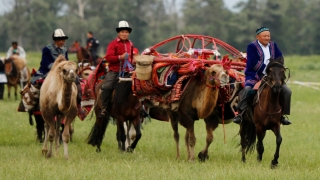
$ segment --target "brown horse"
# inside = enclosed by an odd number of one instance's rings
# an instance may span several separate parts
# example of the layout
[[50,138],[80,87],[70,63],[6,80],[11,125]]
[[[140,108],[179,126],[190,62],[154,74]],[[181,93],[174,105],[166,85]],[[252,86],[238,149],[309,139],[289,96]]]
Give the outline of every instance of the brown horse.
[[93,64],[91,56],[90,51],[83,47],[80,47],[77,51],[76,53],[77,57],[78,63],[82,63],[83,61],[87,61],[91,64],[89,65],[93,65]]
[[228,82],[228,77],[222,65],[216,64],[207,68],[203,77],[199,76],[195,76],[190,82],[183,96],[180,101],[180,105],[178,111],[167,110],[170,117],[171,123],[174,133],[174,137],[176,145],[177,158],[180,158],[179,146],[179,142],[178,123],[179,123],[186,128],[185,143],[187,148],[188,160],[194,161],[194,148],[196,143],[196,139],[194,133],[194,121],[200,119],[205,119],[207,133],[206,142],[207,142],[205,148],[200,152],[198,156],[200,160],[204,160],[208,158],[208,148],[211,143],[213,139],[212,131],[218,126],[219,122],[219,118],[216,113],[215,110],[217,103],[220,85],[223,85]]
[[[11,94],[11,87],[14,87],[14,90],[15,100],[17,100],[18,92],[17,94],[18,85],[20,85],[25,86],[28,81],[30,78],[30,73],[29,69],[25,67],[25,62],[20,62],[22,61],[26,61],[23,59],[17,57],[19,56],[11,56],[10,58],[6,59],[5,60],[5,73],[7,77],[8,81],[7,83],[8,91],[8,97],[10,100]],[[24,87],[19,87],[22,88]],[[18,62],[18,66],[17,64]]]
[[246,111],[244,115],[244,119],[240,125],[241,146],[242,154],[242,161],[245,162],[246,160],[245,154],[253,151],[256,141],[256,137],[258,140],[256,146],[258,155],[257,157],[258,161],[261,161],[264,150],[263,141],[267,130],[272,130],[276,137],[276,150],[274,156],[274,158],[271,162],[271,169],[278,165],[279,152],[282,139],[280,132],[280,119],[283,113],[282,108],[280,104],[280,93],[282,86],[285,82],[286,77],[285,74],[285,68],[283,65],[284,62],[282,57],[275,60],[271,59],[267,67],[267,76],[263,77],[261,84],[255,96],[255,102],[253,107],[249,107]]
[[[134,96],[131,87],[133,82],[129,81],[124,81],[118,83],[114,92],[113,98],[109,110],[110,115],[106,118],[100,118],[99,114],[101,110],[101,98],[99,97],[101,93],[101,87],[103,82],[99,83],[95,88],[95,92],[97,96],[96,104],[94,109],[96,116],[96,121],[87,139],[87,143],[97,147],[96,151],[98,152],[102,151],[100,147],[108,124],[110,116],[116,120],[117,128],[117,136],[118,146],[121,151],[125,151],[132,152],[135,148],[138,142],[142,135],[140,129],[141,124],[140,115],[141,109],[142,107],[138,97]],[[133,126],[136,132],[136,135],[134,141],[127,148],[125,147],[126,137],[127,139],[124,125],[125,122],[130,122]]]

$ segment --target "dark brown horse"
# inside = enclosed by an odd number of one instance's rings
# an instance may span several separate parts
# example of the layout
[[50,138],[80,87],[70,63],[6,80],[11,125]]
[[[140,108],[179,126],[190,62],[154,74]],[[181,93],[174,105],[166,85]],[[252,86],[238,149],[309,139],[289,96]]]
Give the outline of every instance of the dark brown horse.
[[[87,143],[93,146],[97,146],[97,152],[101,151],[100,147],[108,124],[110,116],[116,120],[117,128],[117,136],[118,146],[121,151],[125,151],[132,152],[135,148],[138,142],[142,135],[140,129],[141,124],[140,115],[141,109],[142,107],[138,97],[134,96],[131,87],[133,82],[129,81],[124,81],[118,83],[114,92],[113,99],[110,106],[109,111],[110,115],[106,118],[100,118],[99,114],[101,110],[101,98],[100,100],[101,88],[102,82],[96,85],[95,92],[97,95],[97,99],[95,107],[96,121],[87,139]],[[136,132],[136,136],[134,140],[127,149],[125,146],[126,138],[126,134],[124,126],[124,122],[130,122],[133,126]]]
[[200,152],[198,156],[200,160],[205,161],[208,157],[208,150],[209,146],[213,140],[213,136],[212,133],[219,124],[219,117],[217,116],[216,107],[218,99],[219,89],[220,85],[228,83],[228,77],[222,65],[216,64],[208,68],[205,72],[204,76],[196,76],[191,80],[182,98],[181,96],[180,105],[178,111],[167,110],[170,117],[171,123],[174,133],[174,137],[176,144],[177,159],[180,157],[179,146],[179,142],[178,123],[179,123],[186,128],[185,143],[187,148],[188,160],[194,161],[194,149],[196,142],[194,131],[194,122],[199,119],[204,119],[206,124],[207,135],[206,140],[206,145],[204,149]]
[[285,82],[286,77],[285,74],[285,68],[283,65],[284,62],[282,57],[275,60],[271,59],[267,67],[267,76],[263,77],[261,84],[255,96],[254,106],[246,110],[246,112],[244,115],[244,119],[240,125],[241,146],[242,154],[242,161],[245,162],[246,160],[245,154],[252,151],[256,142],[257,137],[257,142],[256,146],[258,155],[257,157],[258,161],[261,161],[264,150],[263,141],[267,130],[272,130],[276,137],[276,150],[274,156],[274,158],[271,162],[271,169],[278,165],[279,152],[282,139],[280,131],[280,119],[283,113],[282,108],[280,104],[280,93],[282,86]]
[[[18,59],[14,59],[14,57],[9,57],[11,58],[5,59],[5,73],[7,77],[8,81],[7,83],[8,91],[8,97],[10,100],[11,94],[11,87],[14,87],[14,90],[15,100],[17,100],[18,92],[17,93],[18,85],[20,85],[25,86],[27,81],[30,79],[30,72],[28,68],[24,69],[19,69],[16,64],[16,63],[20,63],[17,61],[19,61]],[[27,72],[22,72],[25,71]],[[15,62],[16,60],[17,62]],[[21,88],[23,88],[22,86]],[[24,74],[21,74],[22,73]]]

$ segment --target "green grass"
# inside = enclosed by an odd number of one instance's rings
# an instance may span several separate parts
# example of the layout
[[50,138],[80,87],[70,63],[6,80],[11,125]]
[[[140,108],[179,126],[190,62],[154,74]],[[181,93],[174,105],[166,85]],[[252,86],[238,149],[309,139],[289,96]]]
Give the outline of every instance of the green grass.
[[[226,141],[224,145],[224,132],[221,124],[214,133],[215,138],[209,150],[209,160],[203,164],[197,161],[191,163],[186,161],[186,150],[183,139],[185,131],[183,127],[179,126],[181,159],[175,160],[175,144],[173,138],[173,132],[169,123],[154,120],[143,126],[142,137],[134,153],[120,153],[117,148],[116,135],[116,126],[109,124],[102,146],[102,153],[96,153],[95,148],[86,144],[85,140],[94,122],[88,118],[83,121],[75,119],[75,128],[74,141],[69,144],[70,160],[65,160],[63,154],[63,147],[59,147],[59,156],[47,159],[41,155],[42,144],[36,143],[35,126],[29,126],[27,113],[20,113],[16,111],[19,102],[12,99],[7,99],[6,94],[4,100],[0,102],[0,179],[126,179],[224,179],[299,179],[319,179],[319,161],[320,139],[319,133],[320,121],[320,100],[319,91],[294,84],[288,84],[293,92],[292,103],[292,114],[289,119],[294,123],[289,126],[282,126],[281,132],[283,139],[280,152],[279,167],[273,170],[269,168],[275,149],[275,137],[272,132],[268,131],[264,141],[265,151],[261,164],[256,161],[256,152],[247,156],[247,163],[241,163],[241,155],[237,146],[240,137],[236,135],[240,127],[234,123],[225,125]],[[320,74],[317,63],[319,56],[293,56],[286,58],[286,64],[291,70],[291,80],[308,81],[318,81]],[[197,142],[195,149],[196,155],[204,147],[206,134],[204,122],[201,120],[195,123],[195,131]],[[28,53],[28,66],[37,69],[40,59],[40,53]],[[75,56],[71,55],[70,59],[75,59]]]

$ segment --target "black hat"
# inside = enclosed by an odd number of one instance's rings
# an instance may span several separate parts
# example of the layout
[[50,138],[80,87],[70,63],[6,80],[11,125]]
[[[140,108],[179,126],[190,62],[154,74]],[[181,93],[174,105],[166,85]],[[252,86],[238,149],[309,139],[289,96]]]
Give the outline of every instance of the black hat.
[[126,21],[120,21],[117,28],[116,29],[117,33],[118,33],[122,30],[128,30],[130,34],[132,30],[132,28],[130,28],[128,22]]
[[68,39],[68,35],[67,37],[62,30],[63,29],[56,29],[52,35],[52,39],[55,40],[63,40]]

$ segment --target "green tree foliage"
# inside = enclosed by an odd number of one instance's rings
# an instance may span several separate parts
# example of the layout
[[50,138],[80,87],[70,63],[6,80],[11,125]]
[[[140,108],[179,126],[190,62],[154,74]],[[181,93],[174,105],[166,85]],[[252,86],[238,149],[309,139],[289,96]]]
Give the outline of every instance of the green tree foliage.
[[[281,1],[275,0],[252,0],[240,1],[236,6],[236,11],[231,11],[224,6],[225,0],[107,0],[12,0],[12,9],[7,11],[7,13],[0,15],[0,36],[1,40],[0,51],[6,51],[11,41],[16,40],[28,50],[40,50],[46,44],[51,42],[51,36],[54,29],[59,28],[63,29],[68,36],[67,47],[75,40],[79,40],[83,47],[86,42],[86,33],[91,30],[100,41],[102,53],[105,53],[105,49],[108,43],[116,37],[115,29],[119,21],[124,20],[128,21],[133,30],[130,37],[135,46],[141,51],[145,48],[176,35],[187,34],[201,34],[215,37],[227,42],[241,51],[245,51],[247,44],[255,39],[255,30],[261,26],[268,26],[271,30],[272,40],[276,41],[285,55],[294,54],[320,54],[320,23],[320,16],[317,12],[320,8],[320,0],[285,0]],[[174,46],[170,45],[162,50],[166,52],[174,51]]]

